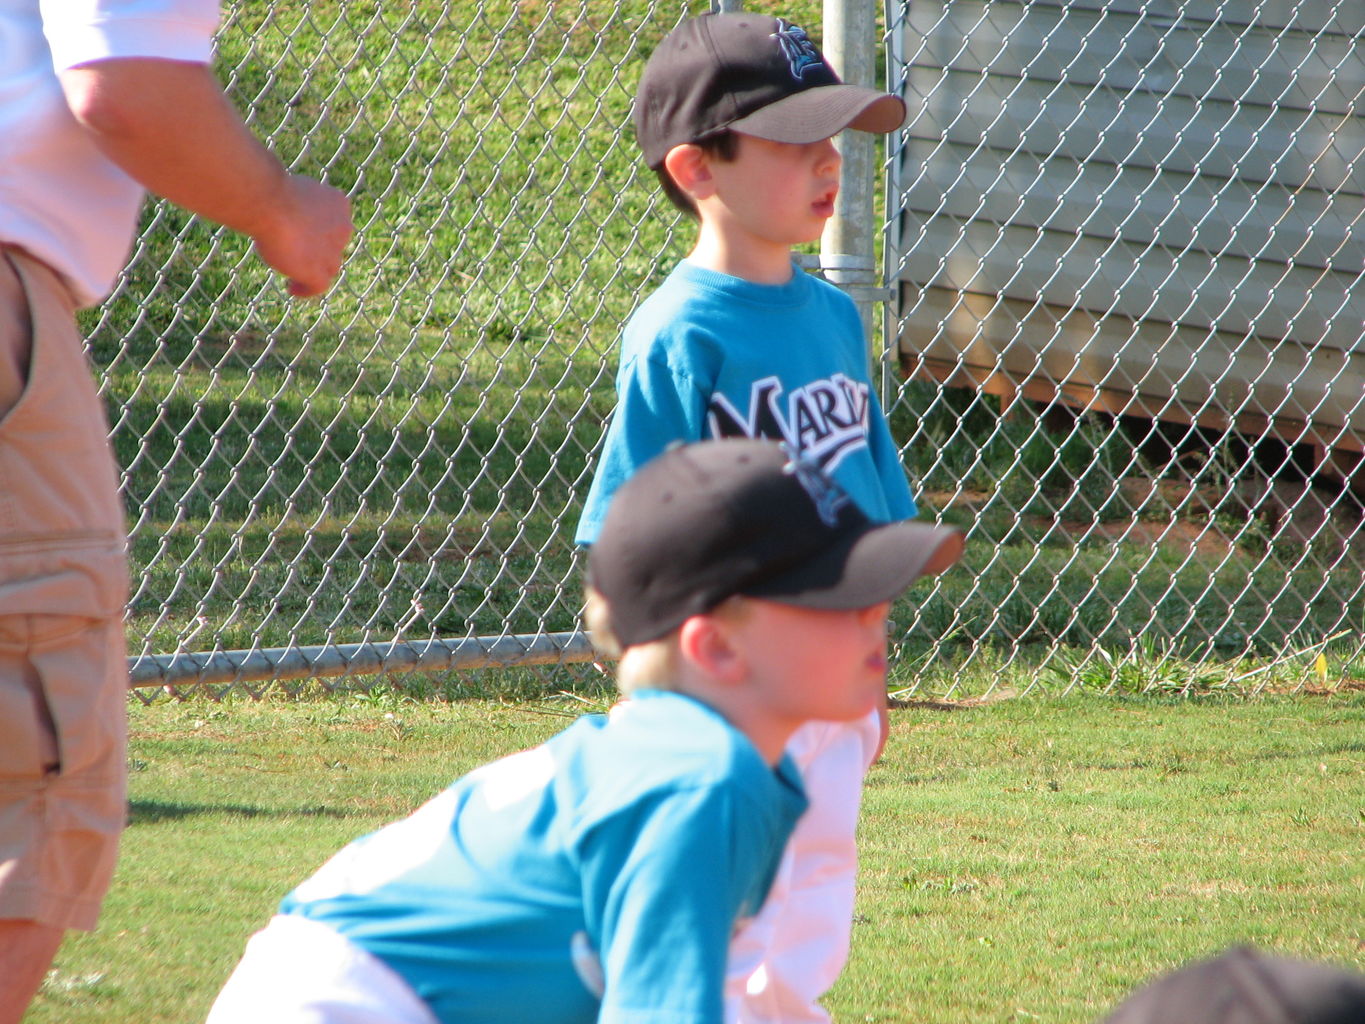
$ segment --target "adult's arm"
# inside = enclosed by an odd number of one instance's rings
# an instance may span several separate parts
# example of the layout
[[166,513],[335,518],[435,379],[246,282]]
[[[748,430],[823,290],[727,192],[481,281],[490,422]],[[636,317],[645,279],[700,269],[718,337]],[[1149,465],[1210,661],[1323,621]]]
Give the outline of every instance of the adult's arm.
[[303,297],[324,293],[338,273],[352,230],[350,205],[343,192],[312,179],[291,173],[249,130],[224,94],[207,64],[152,58],[108,58],[69,68],[58,73],[71,111],[101,151],[147,190],[251,237],[261,259],[288,279],[289,293]]

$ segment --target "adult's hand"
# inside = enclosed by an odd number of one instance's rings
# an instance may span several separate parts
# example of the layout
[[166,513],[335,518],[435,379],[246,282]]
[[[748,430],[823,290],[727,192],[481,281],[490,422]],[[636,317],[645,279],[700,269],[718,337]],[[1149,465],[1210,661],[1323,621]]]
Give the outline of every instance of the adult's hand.
[[277,223],[254,234],[255,250],[262,260],[285,277],[289,293],[297,297],[314,297],[326,291],[339,272],[345,250],[352,233],[351,208],[346,196],[338,189],[301,175],[290,174],[285,181],[284,190],[286,197],[280,204],[283,214]]

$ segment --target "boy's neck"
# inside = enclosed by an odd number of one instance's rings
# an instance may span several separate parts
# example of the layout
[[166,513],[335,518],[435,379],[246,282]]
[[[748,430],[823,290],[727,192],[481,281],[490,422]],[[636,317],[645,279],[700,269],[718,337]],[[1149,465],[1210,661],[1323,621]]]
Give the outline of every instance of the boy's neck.
[[688,256],[689,261],[704,268],[758,284],[779,285],[788,283],[794,276],[791,247],[750,237],[737,240],[703,218],[695,246]]
[[749,688],[716,686],[704,677],[685,673],[675,691],[706,705],[726,719],[731,725],[749,739],[765,762],[775,767],[781,759],[791,735],[795,732],[796,723],[779,722],[763,707],[755,702]]
[[736,729],[745,734],[768,764],[775,767],[781,759],[788,743],[795,730],[795,725],[775,722],[771,717],[763,714],[761,709],[734,706],[724,709],[719,709]]

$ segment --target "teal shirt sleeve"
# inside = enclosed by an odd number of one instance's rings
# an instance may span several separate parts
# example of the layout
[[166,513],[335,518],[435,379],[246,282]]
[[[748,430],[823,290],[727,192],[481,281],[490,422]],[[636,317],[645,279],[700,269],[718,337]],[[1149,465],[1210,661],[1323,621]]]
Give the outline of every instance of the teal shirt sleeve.
[[846,327],[845,336],[850,339],[862,369],[861,379],[869,384],[868,398],[867,443],[872,467],[884,505],[884,509],[869,509],[864,502],[864,512],[875,519],[891,522],[914,518],[918,512],[897,444],[891,432],[889,421],[878,398],[871,358],[863,335],[861,318],[854,303],[846,294],[839,292],[836,300],[845,319]]
[[618,402],[605,436],[600,462],[587,497],[575,538],[576,543],[586,545],[595,542],[614,492],[644,464],[665,450],[671,443],[699,441],[704,436],[706,405],[710,390],[697,383],[690,368],[676,367],[658,358],[634,358],[623,364],[617,380]]
[[881,482],[881,489],[886,501],[887,520],[892,522],[915,517],[918,511],[900,455],[899,449],[891,433],[888,421],[874,392],[869,395],[870,413],[869,418],[868,443],[875,469]]
[[747,810],[736,786],[713,785],[671,792],[586,828],[578,844],[589,938],[597,944],[605,984],[598,1024],[723,1024],[727,949],[737,918],[754,914],[770,879],[774,837],[762,827],[762,816]]

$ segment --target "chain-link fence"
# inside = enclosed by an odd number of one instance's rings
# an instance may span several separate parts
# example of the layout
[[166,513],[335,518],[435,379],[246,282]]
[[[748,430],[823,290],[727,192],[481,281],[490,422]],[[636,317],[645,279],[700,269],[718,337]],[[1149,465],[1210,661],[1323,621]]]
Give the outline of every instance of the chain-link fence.
[[[1364,604],[1351,473],[1360,444],[1349,419],[1361,397],[1360,174],[1361,16],[1343,2],[1259,3],[1251,13],[1231,4],[915,2],[884,12],[878,72],[907,96],[912,121],[888,153],[893,182],[883,249],[894,294],[880,367],[887,407],[924,511],[970,529],[964,565],[895,609],[899,677],[926,692],[952,692],[966,666],[980,685],[1186,685],[1241,680],[1338,678],[1358,660]],[[317,676],[581,661],[579,561],[570,541],[612,397],[616,334],[627,314],[687,250],[691,227],[670,213],[637,156],[627,114],[641,61],[672,24],[708,5],[617,0],[293,4],[237,0],[221,31],[218,70],[255,130],[296,168],[347,188],[357,208],[357,240],[338,287],[317,305],[291,304],[240,239],[159,204],[149,205],[133,260],[115,295],[85,323],[110,405],[132,527],[134,589],[129,619],[135,682],[247,687]],[[818,29],[818,4],[747,4]],[[872,252],[837,254],[830,267],[864,266]]]
[[1017,653],[1039,645],[1074,678],[1168,677],[1178,687],[1201,675],[1175,658],[1263,656],[1257,678],[1288,662],[1326,677],[1329,664],[1358,654],[1362,627],[1359,458],[1365,382],[1361,156],[1365,127],[1355,108],[1365,87],[1365,10],[1347,3],[1084,0],[1035,3],[912,0],[891,19],[892,70],[915,110],[894,170],[892,275],[899,280],[895,341],[908,379],[899,391],[909,461],[931,507],[971,525],[981,554],[947,624]]

